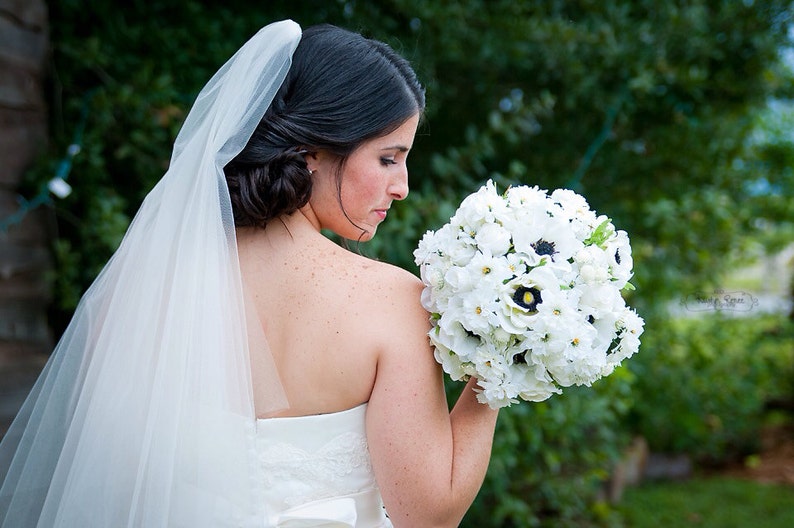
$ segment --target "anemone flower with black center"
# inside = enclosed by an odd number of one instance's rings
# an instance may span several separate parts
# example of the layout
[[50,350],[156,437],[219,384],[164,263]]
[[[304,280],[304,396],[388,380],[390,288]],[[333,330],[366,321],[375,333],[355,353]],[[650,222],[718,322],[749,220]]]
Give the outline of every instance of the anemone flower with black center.
[[553,255],[557,253],[554,241],[553,243],[539,238],[539,240],[531,245],[531,246],[539,256],[548,255],[553,258]]
[[540,292],[537,288],[521,286],[515,290],[513,297],[513,301],[519,306],[531,312],[537,312],[537,305],[542,302]]

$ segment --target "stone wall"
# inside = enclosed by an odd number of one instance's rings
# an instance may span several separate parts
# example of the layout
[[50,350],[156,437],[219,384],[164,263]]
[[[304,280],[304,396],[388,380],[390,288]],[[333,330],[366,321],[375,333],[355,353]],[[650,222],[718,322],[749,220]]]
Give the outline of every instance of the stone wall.
[[[50,267],[48,241],[51,212],[46,208],[37,208],[17,222],[0,224],[0,436],[16,412],[47,357],[53,345],[47,323],[46,312],[49,296],[46,275]],[[47,143],[47,115],[43,86],[49,50],[47,6],[43,0],[0,0],[0,223],[19,211],[18,188],[25,172]]]

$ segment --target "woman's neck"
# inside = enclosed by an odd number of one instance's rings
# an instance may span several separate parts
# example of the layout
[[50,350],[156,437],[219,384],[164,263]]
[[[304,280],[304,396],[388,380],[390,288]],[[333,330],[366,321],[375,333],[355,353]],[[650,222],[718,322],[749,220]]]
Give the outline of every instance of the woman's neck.
[[331,244],[336,245],[321,233],[319,224],[309,210],[301,209],[289,215],[284,215],[269,222],[265,228],[255,227],[243,227],[237,228],[237,241],[240,248],[253,248],[264,245],[270,253],[290,248],[304,251],[310,246]]

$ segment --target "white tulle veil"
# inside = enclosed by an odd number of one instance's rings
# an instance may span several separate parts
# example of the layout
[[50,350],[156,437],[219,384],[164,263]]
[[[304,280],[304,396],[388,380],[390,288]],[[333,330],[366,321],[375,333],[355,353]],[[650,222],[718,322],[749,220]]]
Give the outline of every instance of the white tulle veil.
[[288,406],[256,315],[247,309],[239,269],[232,211],[222,167],[244,147],[286,75],[302,32],[296,23],[284,20],[261,29],[215,75],[201,91],[178,136],[167,173],[146,198],[117,251],[81,301],[71,323],[0,446],[0,528],[55,527],[216,527],[261,525],[263,519],[253,441],[255,409],[261,414]]

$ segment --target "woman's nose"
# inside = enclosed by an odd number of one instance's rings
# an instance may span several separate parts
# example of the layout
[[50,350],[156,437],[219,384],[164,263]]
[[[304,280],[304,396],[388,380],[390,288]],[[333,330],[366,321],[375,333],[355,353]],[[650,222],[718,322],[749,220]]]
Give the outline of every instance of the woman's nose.
[[404,167],[404,169],[401,173],[390,186],[389,193],[394,200],[402,200],[406,198],[409,192],[408,175],[407,167]]

